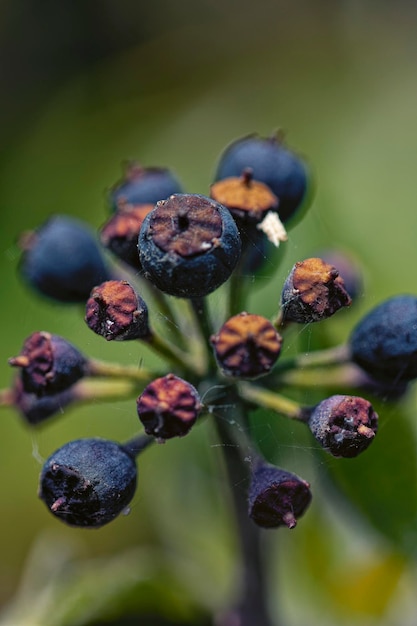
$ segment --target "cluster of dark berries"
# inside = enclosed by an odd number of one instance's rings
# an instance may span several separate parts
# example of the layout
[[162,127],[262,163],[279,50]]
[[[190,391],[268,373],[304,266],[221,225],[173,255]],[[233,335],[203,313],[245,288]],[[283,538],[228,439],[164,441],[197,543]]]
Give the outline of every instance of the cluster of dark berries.
[[[36,292],[62,303],[85,303],[85,320],[90,329],[109,341],[140,341],[165,360],[166,370],[155,371],[91,359],[63,338],[41,330],[26,339],[19,355],[9,361],[18,371],[11,388],[2,392],[3,405],[12,404],[33,427],[79,402],[133,396],[141,426],[139,433],[123,444],[94,437],[68,442],[48,457],[40,476],[39,495],[51,512],[67,525],[97,528],[111,521],[128,506],[135,493],[137,480],[136,457],[151,443],[185,436],[204,415],[216,422],[220,439],[225,431],[241,454],[241,472],[247,474],[247,513],[256,525],[267,528],[282,526],[293,528],[312,500],[309,482],[266,461],[249,434],[248,415],[253,407],[264,407],[307,424],[317,445],[336,457],[354,458],[368,448],[377,433],[378,417],[370,401],[359,395],[345,395],[343,387],[314,406],[305,406],[281,394],[281,389],[299,385],[305,370],[317,368],[350,373],[345,384],[367,393],[403,391],[417,374],[417,296],[403,294],[380,304],[355,326],[346,345],[289,358],[282,355],[282,347],[292,326],[321,322],[352,303],[359,279],[347,263],[348,281],[327,257],[301,259],[290,271],[277,301],[277,314],[273,321],[246,309],[246,294],[270,250],[288,240],[286,230],[310,203],[312,183],[307,161],[288,148],[279,135],[265,139],[253,134],[231,144],[221,155],[214,180],[206,195],[185,192],[176,177],[167,169],[128,164],[123,178],[109,190],[109,215],[96,238],[87,225],[70,217],[55,215],[33,233],[22,235],[21,275]],[[166,333],[154,321],[156,310],[175,333]],[[208,294],[221,289],[215,308]],[[331,377],[322,373],[324,389]]]

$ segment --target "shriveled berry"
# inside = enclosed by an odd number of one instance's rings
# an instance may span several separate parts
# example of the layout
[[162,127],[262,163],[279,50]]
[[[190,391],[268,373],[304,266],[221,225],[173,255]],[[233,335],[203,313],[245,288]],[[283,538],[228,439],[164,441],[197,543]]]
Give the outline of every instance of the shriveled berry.
[[243,312],[228,319],[216,335],[211,337],[211,341],[218,364],[225,375],[240,378],[255,378],[269,372],[280,354],[282,343],[282,339],[270,321],[259,315]]
[[290,321],[300,323],[307,323],[320,321],[329,318],[341,308],[351,304],[351,299],[345,288],[344,282],[337,269],[319,258],[310,258],[295,264],[284,284],[281,296],[281,304],[284,321]]
[[325,262],[337,268],[343,278],[344,283],[347,291],[352,300],[358,297],[363,292],[363,275],[356,258],[351,254],[342,250],[328,248],[321,251],[319,257]]
[[24,236],[22,243],[24,251],[20,265],[21,274],[30,285],[42,294],[56,300],[64,302],[84,302],[88,296],[93,286],[111,277],[111,272],[107,267],[98,245],[95,237],[86,224],[79,220],[65,216],[55,215],[34,232]]
[[378,426],[378,416],[369,401],[360,397],[344,395],[334,395],[319,403],[311,412],[308,422],[311,431],[324,449],[334,456],[349,458],[355,457],[368,448],[375,436]]
[[27,338],[23,346],[21,354],[8,360],[10,365],[21,368],[21,377],[24,390],[29,393],[34,393],[38,395],[51,394],[68,388],[87,373],[88,360],[76,347],[62,337],[42,331],[34,333]]
[[111,188],[109,196],[110,204],[115,211],[121,208],[131,208],[136,205],[147,204],[155,205],[160,200],[162,200],[175,193],[182,193],[182,186],[175,176],[169,169],[160,167],[144,167],[136,162],[129,162],[126,167],[123,178],[119,181]]
[[93,289],[86,305],[86,315],[85,320],[89,328],[109,341],[113,340],[122,341],[149,337],[150,333],[148,322],[148,310],[146,304],[127,281],[121,280],[114,280],[104,282]]
[[294,215],[301,206],[307,195],[309,173],[305,161],[299,156],[284,145],[281,138],[278,134],[269,138],[262,138],[256,134],[252,134],[239,139],[227,147],[220,157],[215,177],[216,181],[231,177],[240,176],[244,170],[248,168],[252,170],[254,179],[267,185],[278,198],[279,202],[278,212],[281,221],[285,222]]
[[198,194],[176,194],[163,201],[157,203],[156,207],[145,218],[140,232],[138,245],[141,263],[146,276],[162,291],[178,297],[196,298],[204,296],[212,292],[229,278],[240,256],[241,243],[237,227],[229,211],[220,204],[209,198]]
[[291,529],[296,526],[298,518],[303,515],[310,503],[312,498],[309,483],[292,473],[265,462],[256,462],[253,466],[249,494],[249,515],[257,525],[266,528],[273,528],[281,526],[286,526]]
[[188,433],[196,421],[202,405],[197,390],[188,382],[172,374],[168,374],[151,382],[137,399],[137,410],[139,418],[143,425],[147,434],[153,436],[162,441],[176,436],[181,437]]
[[154,208],[154,204],[142,204],[133,206],[129,208],[122,208],[112,215],[108,221],[103,226],[100,231],[100,238],[103,246],[110,250],[116,257],[137,270],[141,268],[139,258],[137,245],[139,233],[145,216]]
[[409,381],[417,377],[417,297],[413,295],[398,295],[388,299],[372,309],[367,315],[362,318],[353,330],[349,341],[352,359],[371,376],[382,381],[397,383]]
[[98,438],[87,438],[69,442],[53,453],[44,464],[40,478],[39,495],[51,512],[62,521],[72,526],[91,528],[98,528],[111,521],[125,509],[135,493],[137,476],[135,459],[118,443]]

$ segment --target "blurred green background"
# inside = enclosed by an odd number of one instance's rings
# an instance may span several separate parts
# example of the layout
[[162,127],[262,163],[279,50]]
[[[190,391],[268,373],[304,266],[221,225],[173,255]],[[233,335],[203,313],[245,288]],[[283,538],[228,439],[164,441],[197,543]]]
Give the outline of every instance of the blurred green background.
[[[316,187],[315,201],[304,219],[292,229],[279,271],[267,263],[261,288],[253,288],[251,309],[272,316],[278,304],[281,283],[293,263],[329,246],[354,252],[364,271],[364,291],[351,309],[325,324],[329,343],[345,340],[356,319],[376,303],[397,292],[416,292],[417,220],[415,184],[417,156],[417,7],[406,1],[240,1],[224,0],[139,3],[132,0],[94,2],[3,0],[0,9],[1,149],[0,153],[1,377],[3,388],[12,380],[7,358],[18,353],[25,337],[37,329],[62,334],[90,355],[111,361],[153,364],[151,355],[135,346],[107,344],[87,330],[80,309],[50,304],[28,290],[18,277],[18,234],[35,227],[53,213],[66,213],[86,219],[95,229],[107,219],[106,189],[120,177],[122,160],[136,157],[145,165],[171,166],[189,191],[207,193],[220,152],[231,140],[254,131],[267,135],[280,126],[287,132],[288,143],[310,161]],[[184,624],[227,604],[234,592],[236,553],[228,502],[218,469],[222,457],[207,422],[188,437],[148,451],[141,462],[139,488],[129,515],[94,533],[59,526],[36,497],[41,460],[69,439],[97,435],[124,441],[139,428],[131,401],[66,411],[67,415],[33,431],[11,410],[2,410],[1,433],[0,604],[6,608],[0,623],[9,626],[48,626],[98,624],[103,617],[159,609]],[[414,391],[398,406],[380,405],[381,430],[374,450],[347,464],[322,457],[294,425],[262,412],[255,420],[255,433],[273,460],[279,460],[312,482],[315,503],[294,532],[268,533],[264,540],[269,557],[271,607],[285,626],[312,624],[415,624],[417,514]],[[322,330],[303,329],[305,345],[313,345]]]

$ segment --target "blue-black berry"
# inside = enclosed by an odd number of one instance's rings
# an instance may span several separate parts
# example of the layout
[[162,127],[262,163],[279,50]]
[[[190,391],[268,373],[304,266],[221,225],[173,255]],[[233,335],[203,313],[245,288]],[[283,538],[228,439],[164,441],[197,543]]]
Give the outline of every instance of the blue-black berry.
[[57,215],[52,217],[34,232],[24,238],[23,245],[24,251],[20,265],[20,271],[27,282],[40,293],[53,299],[64,302],[84,302],[88,297],[93,286],[111,278],[111,273],[107,267],[95,237],[88,226],[79,220],[65,216]]
[[283,223],[293,216],[301,206],[307,195],[309,174],[307,166],[303,159],[284,145],[280,137],[262,138],[256,134],[252,134],[237,140],[227,147],[220,158],[215,177],[216,181],[227,178],[241,176],[243,171],[249,168],[252,170],[254,179],[267,185],[278,198],[279,202],[278,213]]
[[298,517],[302,516],[311,501],[310,484],[292,473],[262,461],[258,461],[253,465],[249,495],[249,515],[257,525],[266,528],[275,528],[281,526],[286,526],[291,529],[296,526]]
[[136,162],[132,162],[127,165],[123,178],[114,185],[111,189],[109,195],[110,204],[115,211],[122,208],[127,209],[131,208],[137,205],[149,204],[154,205],[160,200],[166,199],[170,195],[183,192],[182,186],[176,177],[169,169],[160,167],[143,167]]
[[383,302],[374,308],[358,322],[350,337],[350,346],[352,359],[371,376],[377,379],[391,383],[407,382],[417,377],[417,297],[413,295],[397,295]]
[[196,298],[204,296],[212,292],[229,278],[239,259],[241,248],[241,242],[237,227],[229,211],[220,204],[209,198],[198,194],[176,194],[163,201],[158,202],[155,208],[145,218],[140,232],[138,245],[140,260],[146,276],[163,292],[179,297]]
[[324,449],[334,456],[349,458],[355,457],[369,447],[374,439],[378,426],[378,416],[369,401],[360,397],[344,395],[334,395],[319,403],[311,412],[308,422],[311,431]]
[[137,473],[135,459],[118,443],[98,438],[89,438],[72,441],[61,447],[46,460],[40,475],[39,496],[53,514],[68,525],[89,528],[98,528],[111,521],[123,511],[131,501],[136,489]]

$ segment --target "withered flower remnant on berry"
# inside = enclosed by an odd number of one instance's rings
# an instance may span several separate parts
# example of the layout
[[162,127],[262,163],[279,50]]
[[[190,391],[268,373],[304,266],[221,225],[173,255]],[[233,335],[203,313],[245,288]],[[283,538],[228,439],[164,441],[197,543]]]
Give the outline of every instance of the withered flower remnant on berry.
[[282,316],[284,321],[303,323],[317,322],[328,318],[343,307],[350,306],[352,300],[345,288],[343,279],[336,268],[320,259],[313,257],[296,263],[293,267],[283,286],[281,297]]
[[181,437],[187,434],[195,423],[202,407],[200,397],[194,386],[173,374],[168,374],[151,382],[137,399],[137,410],[138,416],[144,427],[147,434],[153,436],[162,441],[176,436]]
[[113,253],[118,258],[135,269],[140,269],[140,265],[137,244],[139,233],[145,216],[154,208],[154,204],[142,204],[120,209],[110,217],[100,230],[100,239],[103,245]]
[[262,316],[243,312],[226,321],[217,334],[211,337],[211,342],[213,346],[216,359],[221,369],[225,375],[237,378],[251,379],[268,373],[275,363],[279,356],[282,344],[282,338],[276,330],[272,323]]
[[109,341],[113,340],[120,341],[148,338],[150,334],[148,322],[148,312],[146,304],[127,281],[121,280],[105,281],[93,289],[86,305],[86,313],[85,320],[89,328]]

